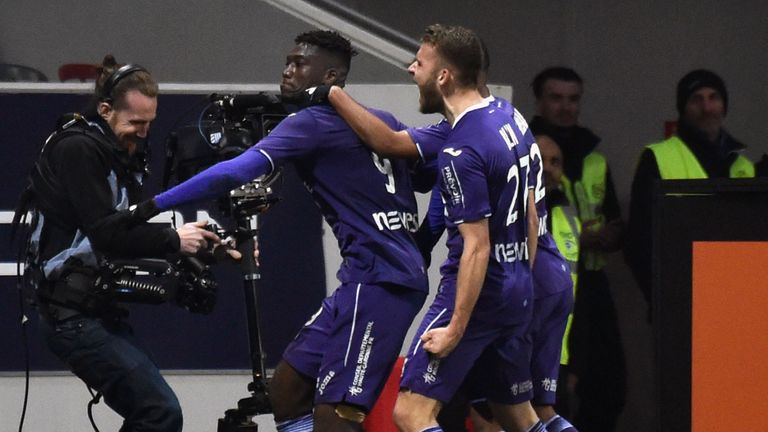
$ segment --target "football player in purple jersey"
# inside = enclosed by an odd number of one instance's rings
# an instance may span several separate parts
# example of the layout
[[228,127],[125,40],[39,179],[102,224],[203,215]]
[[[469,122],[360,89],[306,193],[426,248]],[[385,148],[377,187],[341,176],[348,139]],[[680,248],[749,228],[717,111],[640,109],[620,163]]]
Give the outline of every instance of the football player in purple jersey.
[[[485,383],[494,412],[508,430],[544,430],[529,402],[533,386],[529,373],[530,347],[527,332],[533,303],[528,254],[528,221],[538,224],[533,204],[526,210],[529,195],[528,176],[532,138],[506,113],[488,103],[477,91],[477,77],[482,59],[479,40],[474,33],[462,27],[429,26],[416,59],[409,69],[420,89],[420,105],[422,112],[443,112],[452,130],[439,156],[442,195],[446,203],[449,256],[441,269],[442,279],[439,291],[408,354],[394,416],[399,428],[409,431],[439,431],[435,417],[442,404],[450,399],[475,361],[486,347],[494,348],[493,379]],[[401,156],[411,156],[414,149],[412,144]]]
[[[487,347],[493,351],[492,375],[483,384],[495,416],[508,431],[544,430],[529,402],[533,387],[529,368],[531,347],[527,332],[531,317],[533,301],[528,242],[529,218],[536,218],[535,206],[528,206],[531,135],[504,112],[489,104],[477,91],[477,78],[482,65],[481,42],[474,32],[460,27],[433,25],[428,27],[417,55],[409,70],[420,90],[420,110],[425,113],[441,112],[453,128],[438,156],[441,194],[445,203],[448,257],[441,267],[440,288],[421,325],[419,334],[409,350],[401,382],[402,389],[395,407],[394,420],[403,431],[439,430],[435,417],[441,405],[451,399],[474,363]],[[537,229],[532,236],[534,245]]]
[[[568,266],[547,229],[547,211],[544,200],[544,188],[541,169],[541,155],[534,142],[530,153],[531,166],[529,184],[533,191],[528,195],[535,203],[540,222],[540,226],[534,271],[534,326],[532,330],[533,356],[531,360],[531,369],[534,386],[532,403],[539,417],[551,428],[559,432],[572,426],[565,419],[559,418],[553,408],[557,385],[561,343],[568,314],[573,304],[572,283]],[[395,131],[371,115],[339,87],[332,87],[327,90],[327,99],[371,148],[383,156],[419,159],[427,167],[436,165],[436,158],[452,129],[450,123],[445,119],[431,126]],[[428,264],[432,249],[445,230],[444,207],[439,184],[433,190],[428,212],[417,234],[417,242]],[[490,62],[486,47],[483,43],[483,63],[478,79],[478,90],[493,108],[505,111],[521,128],[528,128],[523,117],[508,101],[491,95],[486,83]],[[482,395],[482,388],[471,392],[473,399]]]
[[[360,431],[362,421],[375,402],[398,355],[408,328],[425,300],[428,287],[423,260],[411,235],[418,229],[418,214],[410,178],[410,167],[406,161],[383,158],[370,151],[330,106],[311,106],[287,117],[265,138],[236,158],[217,164],[178,186],[155,197],[154,202],[159,209],[168,209],[187,203],[215,198],[238,186],[270,172],[283,163],[292,162],[337,238],[343,261],[337,275],[341,284],[310,319],[287,348],[270,384],[270,396],[278,431]],[[295,47],[287,56],[281,87],[283,100],[299,99],[310,89],[319,85],[344,84],[354,52],[348,40],[331,31],[314,31],[298,35]],[[396,131],[405,128],[390,113],[371,111]]]

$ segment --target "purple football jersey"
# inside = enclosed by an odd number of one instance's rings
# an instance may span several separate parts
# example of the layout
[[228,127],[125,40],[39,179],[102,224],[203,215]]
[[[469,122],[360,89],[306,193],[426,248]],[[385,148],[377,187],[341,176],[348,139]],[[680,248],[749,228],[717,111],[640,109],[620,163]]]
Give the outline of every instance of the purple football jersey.
[[[252,148],[266,155],[274,167],[286,161],[293,163],[337,239],[343,262],[336,276],[343,283],[355,282],[370,283],[394,283],[426,292],[428,286],[423,261],[411,234],[418,229],[418,212],[406,161],[382,158],[369,150],[331,107],[317,106],[302,110],[284,119],[271,133]],[[387,112],[370,110],[396,131],[405,127]]]
[[[545,196],[540,152],[532,137],[527,124],[522,114],[506,99],[498,97],[490,97],[486,99],[489,103],[489,108],[503,111],[513,119],[518,129],[527,131],[522,135],[532,142],[530,156],[530,165],[528,185],[535,194],[536,208],[540,221],[540,228],[538,242],[538,251],[534,266],[534,290],[536,298],[543,297],[560,292],[570,287],[570,283],[560,283],[563,279],[559,274],[554,277],[549,277],[551,272],[562,273],[568,267],[546,227],[547,211],[544,200]],[[433,164],[451,131],[451,126],[445,119],[438,123],[427,127],[415,128],[408,128],[407,131],[417,147],[422,159],[422,163],[427,167]]]
[[514,120],[515,124],[519,130],[525,131],[524,137],[532,143],[530,149],[530,164],[528,185],[535,198],[537,213],[540,223],[536,257],[533,270],[534,286],[534,293],[536,298],[542,298],[571,288],[569,268],[565,260],[560,253],[551,235],[548,231],[546,221],[548,216],[545,201],[545,190],[543,180],[543,170],[541,153],[530,131],[523,115],[506,100],[502,98],[495,98],[491,105],[509,114]]
[[448,231],[448,256],[441,268],[442,279],[456,279],[464,242],[457,228],[458,224],[488,218],[491,252],[487,273],[475,310],[475,316],[481,319],[499,314],[511,314],[510,319],[515,319],[516,311],[526,307],[532,299],[532,285],[526,239],[527,223],[525,206],[528,190],[531,137],[527,129],[521,129],[508,114],[485,101],[469,109],[457,118],[451,132],[438,157],[442,195],[446,208],[446,224]]
[[438,154],[451,131],[451,125],[444,119],[438,123],[430,126],[416,128],[412,127],[408,128],[407,131],[412,140],[416,145],[421,158],[422,163],[427,165],[436,161]]

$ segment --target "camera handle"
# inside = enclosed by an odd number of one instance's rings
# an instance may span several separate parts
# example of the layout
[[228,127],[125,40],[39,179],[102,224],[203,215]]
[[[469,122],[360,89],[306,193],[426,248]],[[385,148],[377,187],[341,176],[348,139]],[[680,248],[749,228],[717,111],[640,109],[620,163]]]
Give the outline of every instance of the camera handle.
[[258,426],[253,420],[253,416],[272,412],[266,383],[264,362],[258,312],[257,285],[260,278],[260,273],[253,254],[255,241],[258,235],[258,214],[237,216],[238,249],[242,255],[241,269],[243,274],[243,283],[245,298],[246,313],[248,324],[249,343],[252,369],[252,381],[246,386],[251,396],[238,400],[237,408],[226,410],[224,418],[219,418],[217,432],[253,432],[258,431]]

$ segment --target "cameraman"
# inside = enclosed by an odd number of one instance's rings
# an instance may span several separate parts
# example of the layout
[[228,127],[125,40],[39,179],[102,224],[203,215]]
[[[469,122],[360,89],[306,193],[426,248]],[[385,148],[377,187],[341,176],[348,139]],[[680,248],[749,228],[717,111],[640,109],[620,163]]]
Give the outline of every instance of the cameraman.
[[159,225],[131,221],[127,207],[139,201],[146,167],[145,153],[149,128],[156,115],[158,85],[147,71],[136,65],[118,66],[112,56],[106,56],[95,89],[96,102],[95,113],[86,117],[71,114],[60,119],[56,132],[49,137],[32,172],[30,186],[24,194],[19,208],[24,212],[28,204],[33,210],[32,232],[29,243],[27,277],[32,279],[41,318],[41,328],[46,343],[53,353],[90,387],[102,394],[107,404],[125,419],[121,431],[182,431],[182,415],[178,400],[147,353],[136,344],[130,326],[123,321],[128,313],[106,296],[96,295],[94,284],[102,256],[125,258],[152,257],[160,258],[173,253],[193,254],[220,239],[202,228],[206,222],[186,224],[177,230]]

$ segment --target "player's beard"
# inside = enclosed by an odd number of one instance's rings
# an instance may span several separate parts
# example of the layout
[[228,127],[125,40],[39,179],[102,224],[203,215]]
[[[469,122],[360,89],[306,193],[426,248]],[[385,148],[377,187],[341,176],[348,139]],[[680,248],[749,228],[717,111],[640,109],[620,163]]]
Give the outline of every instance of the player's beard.
[[438,88],[436,79],[433,79],[419,87],[420,95],[420,112],[424,114],[439,113],[444,113],[444,102],[441,94]]

